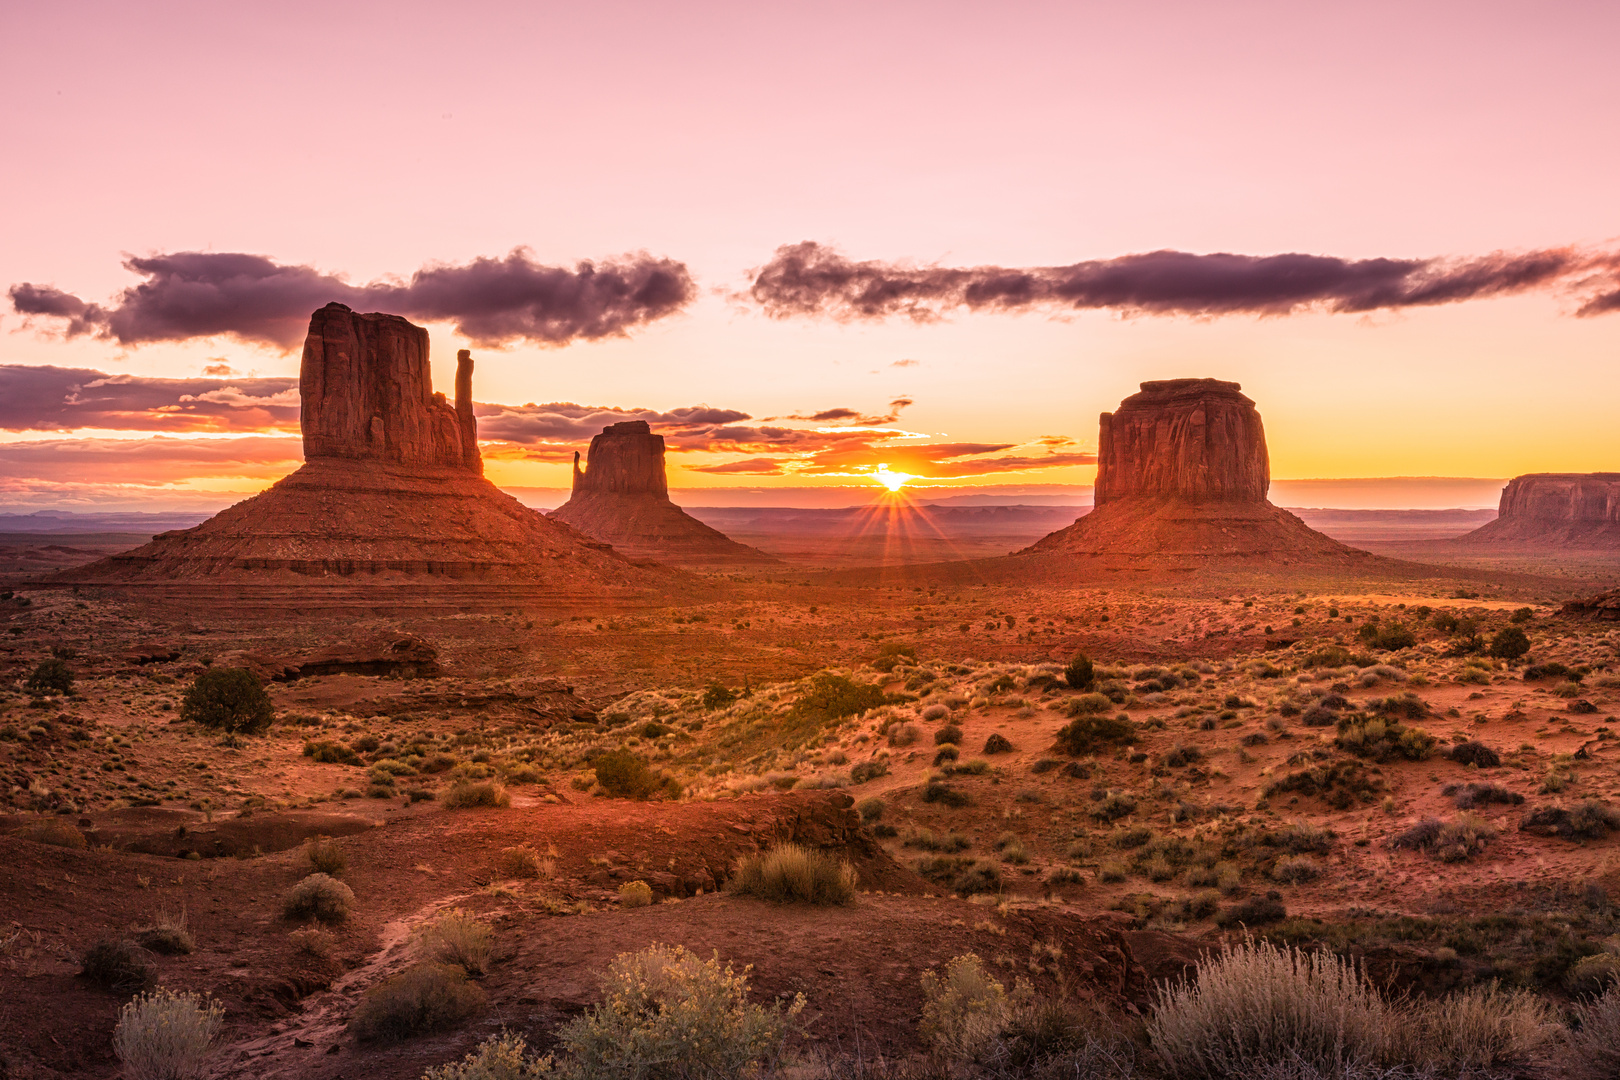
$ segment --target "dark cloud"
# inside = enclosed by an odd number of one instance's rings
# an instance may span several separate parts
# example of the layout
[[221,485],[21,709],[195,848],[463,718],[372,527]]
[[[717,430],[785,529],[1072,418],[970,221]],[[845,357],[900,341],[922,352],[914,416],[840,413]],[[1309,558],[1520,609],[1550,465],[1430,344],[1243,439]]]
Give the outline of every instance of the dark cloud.
[[782,463],[779,459],[765,458],[752,458],[711,465],[685,466],[689,471],[720,475],[783,475]]
[[127,345],[225,335],[291,350],[303,341],[311,312],[334,300],[361,311],[381,310],[424,321],[453,321],[457,332],[486,347],[522,339],[551,346],[615,336],[683,309],[695,297],[695,286],[684,264],[643,254],[567,268],[536,264],[526,249],[517,248],[503,259],[478,258],[464,265],[434,264],[420,269],[405,283],[384,281],[358,286],[309,266],[279,264],[264,255],[184,252],[126,259],[125,267],[146,280],[123,291],[109,307],[89,303],[53,287],[22,283],[9,289],[14,310],[26,317],[61,321],[59,329],[69,337],[89,334]]
[[913,398],[901,397],[890,401],[888,413],[880,415],[874,414],[864,414],[854,409],[843,407],[829,409],[809,414],[795,414],[785,418],[791,420],[864,427],[896,423],[900,412],[914,403]]
[[543,404],[509,405],[479,404],[475,406],[481,438],[523,444],[546,442],[575,442],[587,440],[609,425],[628,420],[644,420],[668,438],[707,432],[752,417],[744,412],[700,405],[661,411],[642,408],[623,408],[604,406],[586,406],[565,402]]
[[[989,266],[958,268],[872,261],[856,262],[814,241],[779,247],[770,263],[756,273],[748,294],[772,317],[819,316],[845,320],[906,316],[921,323],[938,319],[948,310],[1110,309],[1132,314],[1211,316],[1238,313],[1278,316],[1309,309],[1346,313],[1444,304],[1559,287],[1587,293],[1620,285],[1620,255],[1567,248],[1462,259],[1351,259],[1301,254],[1259,256],[1158,251],[1059,267],[1016,269]],[[1578,314],[1592,314],[1620,308],[1620,292],[1589,298]]]
[[171,379],[109,374],[94,370],[41,366],[0,365],[0,431],[59,431],[84,428],[186,432],[254,432],[277,428],[297,430],[299,416],[298,380],[293,378]]

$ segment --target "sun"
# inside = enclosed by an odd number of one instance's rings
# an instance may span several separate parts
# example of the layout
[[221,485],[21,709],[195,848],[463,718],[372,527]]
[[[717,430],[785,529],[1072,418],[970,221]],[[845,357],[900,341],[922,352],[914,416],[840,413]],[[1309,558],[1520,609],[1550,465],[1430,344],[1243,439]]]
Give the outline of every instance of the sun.
[[910,474],[890,470],[886,463],[880,463],[872,475],[891,492],[896,492],[908,482],[916,477]]

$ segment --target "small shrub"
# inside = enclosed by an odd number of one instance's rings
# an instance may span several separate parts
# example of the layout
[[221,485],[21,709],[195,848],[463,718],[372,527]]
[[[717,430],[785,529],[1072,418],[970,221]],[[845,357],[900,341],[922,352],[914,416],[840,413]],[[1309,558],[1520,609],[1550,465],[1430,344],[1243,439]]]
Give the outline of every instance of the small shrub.
[[1105,745],[1133,744],[1137,739],[1135,725],[1126,719],[1103,717],[1080,717],[1067,724],[1057,732],[1054,748],[1073,756],[1080,756],[1091,753]]
[[851,783],[855,785],[863,784],[888,774],[890,770],[885,762],[874,760],[857,763],[851,770]]
[[932,764],[935,768],[947,763],[957,761],[960,755],[959,749],[955,744],[947,743],[938,746]]
[[948,807],[955,808],[960,808],[971,804],[971,798],[965,793],[942,782],[936,780],[926,783],[920,797],[923,801],[929,803],[941,803]]
[[132,930],[136,941],[143,947],[162,955],[182,955],[191,953],[196,945],[188,929],[186,914],[182,911],[178,913],[160,913],[148,922]]
[[1091,812],[1091,816],[1101,821],[1113,821],[1134,813],[1137,808],[1137,801],[1128,793],[1110,790]]
[[328,931],[318,928],[306,928],[293,931],[287,937],[297,951],[304,954],[321,958],[327,958],[336,950],[336,938]]
[[1221,910],[1215,917],[1215,922],[1221,927],[1244,926],[1252,927],[1281,921],[1287,917],[1286,909],[1278,894],[1270,893],[1264,896],[1250,898]]
[[881,819],[887,807],[885,800],[874,796],[861,800],[855,804],[855,809],[860,816],[863,823],[872,823]]
[[1454,802],[1459,809],[1466,809],[1491,804],[1519,805],[1525,801],[1524,796],[1497,784],[1487,783],[1474,783],[1467,785],[1456,792]]
[[341,847],[332,839],[325,837],[319,837],[309,840],[305,847],[305,855],[312,869],[320,873],[334,876],[340,875],[346,866],[346,857]]
[[1474,765],[1480,768],[1489,768],[1498,767],[1501,762],[1500,756],[1493,750],[1484,744],[1474,740],[1470,740],[1453,746],[1446,755],[1453,761],[1465,765]]
[[945,705],[936,703],[929,705],[923,709],[920,715],[926,721],[936,721],[944,719],[948,716],[950,711]]
[[349,1023],[349,1029],[359,1041],[397,1041],[416,1035],[448,1029],[474,1013],[485,1003],[485,993],[469,981],[466,972],[453,964],[423,963],[385,980],[364,994]]
[[418,944],[424,955],[430,960],[440,963],[458,965],[470,976],[480,976],[487,971],[493,948],[493,935],[486,924],[461,909],[455,909],[443,915],[422,930]]
[[805,1006],[802,994],[786,1008],[754,1006],[748,1002],[748,975],[720,965],[718,957],[703,961],[683,948],[655,944],[640,952],[616,957],[602,981],[603,1001],[558,1031],[559,1048],[568,1056],[563,1071],[578,1078],[617,1077],[638,1080],[700,1080],[772,1075],[793,1022]]
[[883,705],[886,699],[880,686],[857,683],[845,677],[823,672],[813,676],[789,712],[794,719],[805,719],[826,723],[852,716]]
[[1066,682],[1072,689],[1083,690],[1094,684],[1095,670],[1093,662],[1083,654],[1078,654],[1065,667],[1064,676]]
[[959,745],[962,739],[962,729],[954,724],[946,724],[937,729],[934,734],[934,745],[939,746],[946,744]]
[[1015,749],[1008,739],[998,733],[993,733],[987,739],[982,752],[986,754],[993,754],[1010,753]]
[[134,942],[126,940],[105,940],[93,944],[81,958],[81,975],[105,989],[126,993],[147,988],[154,977],[153,965],[146,951]]
[[244,668],[209,668],[198,676],[187,691],[182,702],[180,717],[183,721],[195,722],[203,727],[231,734],[259,734],[268,729],[274,718],[273,705],[258,676]]
[[1516,660],[1530,651],[1530,642],[1524,631],[1515,625],[1508,625],[1491,637],[1488,653],[1494,658],[1509,660]]
[[651,888],[645,881],[637,880],[624,882],[620,887],[618,893],[621,907],[625,909],[634,909],[649,906],[653,903],[653,893]]
[[1307,856],[1290,856],[1279,859],[1273,867],[1271,876],[1276,880],[1288,884],[1298,884],[1310,881],[1320,876],[1321,866],[1313,859]]
[[129,1080],[200,1080],[209,1073],[208,1059],[223,1022],[223,1008],[216,1003],[193,994],[160,989],[148,994],[139,994],[120,1009],[113,1036],[113,1047]]
[[887,737],[888,744],[894,748],[902,748],[913,744],[919,739],[919,733],[915,725],[907,723],[900,723],[891,726],[888,730]]
[[497,861],[498,870],[504,877],[520,879],[534,879],[542,876],[543,864],[540,853],[530,845],[517,845],[504,848],[500,851]]
[[347,918],[354,899],[353,891],[345,884],[323,873],[312,873],[292,887],[284,897],[283,910],[285,916],[290,919],[312,918],[327,924],[341,923]]
[[24,690],[32,696],[40,697],[48,695],[66,695],[71,693],[74,687],[75,679],[71,670],[61,658],[51,658],[43,661],[35,667],[24,683]]
[[455,809],[489,807],[496,808],[509,807],[512,801],[503,784],[492,781],[472,781],[462,780],[455,783],[445,792],[442,802],[446,809]]
[[359,765],[362,761],[353,748],[343,743],[332,740],[312,740],[304,742],[303,755],[309,757],[316,763],[329,763],[351,765]]
[[1473,815],[1463,814],[1450,821],[1442,821],[1437,818],[1427,818],[1396,835],[1390,842],[1394,848],[1424,849],[1445,863],[1464,861],[1481,852],[1497,834],[1495,828],[1483,819]]
[[460,1061],[429,1069],[423,1073],[422,1080],[547,1080],[555,1075],[551,1057],[533,1057],[527,1053],[527,1043],[521,1035],[505,1032],[487,1039]]
[[1098,692],[1088,692],[1068,699],[1063,706],[1064,713],[1069,716],[1079,716],[1101,714],[1108,712],[1114,705],[1114,700],[1106,694]]
[[1529,813],[1521,824],[1521,830],[1570,838],[1604,839],[1612,830],[1620,830],[1620,811],[1596,800],[1587,800],[1572,809],[1556,806],[1539,808]]
[[1580,1001],[1574,1008],[1575,1027],[1568,1035],[1572,1074],[1609,1078],[1620,1075],[1620,984],[1612,984],[1600,995]]
[[737,700],[737,694],[716,680],[710,683],[704,690],[701,700],[701,707],[707,711],[713,711],[728,707]]
[[47,818],[27,824],[14,832],[16,836],[39,843],[79,850],[85,850],[88,845],[86,838],[76,827],[54,818]]
[[1549,1005],[1527,990],[1504,991],[1494,982],[1472,986],[1426,1003],[1408,1022],[1406,1035],[1412,1047],[1405,1056],[1417,1058],[1422,1063],[1468,1075],[1467,1069],[1489,1070],[1526,1061],[1531,1054],[1549,1041],[1558,1028]]
[[678,782],[655,771],[640,757],[627,749],[615,749],[598,754],[590,763],[595,771],[597,782],[610,797],[644,800],[655,797],[678,798],[681,790]]
[[948,1062],[969,1062],[983,1059],[1011,1024],[1018,1002],[1008,994],[1003,984],[992,977],[976,954],[968,953],[949,960],[942,975],[932,968],[923,974],[921,983],[925,999],[919,1030],[940,1058]]
[[800,902],[818,905],[842,905],[852,903],[856,894],[857,878],[853,867],[847,862],[795,843],[783,843],[762,854],[750,855],[739,860],[734,874],[727,884],[727,890],[735,894],[753,896],[777,903]]

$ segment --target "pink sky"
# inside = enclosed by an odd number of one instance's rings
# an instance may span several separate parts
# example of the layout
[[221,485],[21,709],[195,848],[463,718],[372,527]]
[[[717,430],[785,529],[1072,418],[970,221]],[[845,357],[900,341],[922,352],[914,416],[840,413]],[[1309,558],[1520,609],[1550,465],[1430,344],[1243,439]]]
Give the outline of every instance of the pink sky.
[[[1203,374],[1241,381],[1264,414],[1276,477],[1481,476],[1620,468],[1612,414],[1620,393],[1620,314],[1578,319],[1560,291],[1369,315],[1174,317],[955,313],[934,324],[770,318],[730,298],[780,245],[815,239],[861,259],[1046,267],[1162,249],[1374,258],[1459,257],[1569,245],[1612,250],[1619,238],[1620,6],[1609,3],[1173,4],[63,4],[9,5],[0,16],[0,79],[8,106],[0,288],[33,281],[101,302],[136,282],[122,256],[181,251],[249,252],[366,281],[527,247],[546,265],[645,251],[686,263],[701,292],[687,309],[616,340],[479,351],[478,400],[672,409],[702,403],[763,418],[845,407],[876,415],[907,396],[902,427],[940,443],[1009,446],[1027,458],[1046,436],[1094,450],[1096,417],[1147,379]],[[299,357],[225,338],[122,346],[42,334],[0,305],[0,362],[190,379],[220,357],[240,374],[295,376]],[[196,465],[231,455],[193,454],[152,467],[154,479],[212,490],[252,490],[264,469]],[[549,455],[498,462],[497,482],[542,487],[565,483],[566,467]],[[17,455],[0,503],[49,497],[54,482]],[[1091,468],[1070,464],[957,481],[1085,484]],[[460,341],[449,324],[431,325],[441,384]],[[676,468],[674,487],[763,482]],[[715,464],[758,455],[742,451],[674,459]]]

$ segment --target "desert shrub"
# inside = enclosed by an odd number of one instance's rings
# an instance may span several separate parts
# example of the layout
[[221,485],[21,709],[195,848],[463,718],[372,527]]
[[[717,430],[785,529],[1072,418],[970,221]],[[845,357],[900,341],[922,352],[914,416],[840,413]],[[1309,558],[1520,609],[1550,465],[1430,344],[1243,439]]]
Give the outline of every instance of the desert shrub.
[[1134,743],[1137,737],[1135,725],[1128,720],[1103,716],[1083,716],[1073,720],[1058,731],[1055,738],[1054,748],[1072,756],[1080,756],[1091,753],[1105,745],[1121,745]]
[[1279,793],[1296,793],[1301,795],[1321,797],[1337,809],[1347,809],[1356,801],[1369,802],[1383,787],[1383,781],[1357,762],[1340,761],[1292,772],[1267,783],[1261,792],[1268,798]]
[[1325,853],[1331,850],[1336,838],[1334,831],[1328,828],[1319,827],[1303,821],[1298,821],[1273,832],[1265,834],[1262,841],[1265,845],[1282,849],[1292,854]]
[[818,905],[844,905],[854,901],[857,883],[856,873],[850,863],[796,843],[782,843],[764,853],[746,856],[739,860],[734,874],[727,884],[727,890],[735,894],[752,896],[778,903],[800,902]]
[[178,913],[161,912],[143,925],[135,927],[132,931],[136,942],[144,948],[163,955],[181,955],[191,953],[196,945],[187,927],[187,915],[182,911]]
[[926,879],[948,890],[964,895],[1000,892],[1002,887],[1001,869],[995,862],[985,859],[939,855],[919,859],[916,864],[917,872]]
[[1072,697],[1063,703],[1063,711],[1070,716],[1080,716],[1107,713],[1113,706],[1115,701],[1106,694],[1097,692],[1089,692]]
[[146,988],[154,978],[154,968],[146,950],[130,940],[103,940],[90,946],[81,957],[81,975],[105,989],[125,993]]
[[1515,660],[1529,652],[1530,642],[1524,631],[1515,625],[1509,625],[1496,633],[1490,640],[1488,654],[1497,659]]
[[1556,662],[1529,664],[1522,671],[1522,679],[1527,682],[1543,679],[1568,676],[1573,681],[1578,681],[1583,677],[1571,671],[1566,665]]
[[24,690],[32,696],[41,697],[48,695],[66,695],[71,693],[74,687],[75,679],[71,670],[61,658],[51,658],[43,661],[36,666],[24,682]]
[[701,702],[701,707],[709,712],[728,707],[737,700],[738,695],[717,680],[707,685],[702,695]]
[[1330,644],[1321,646],[1306,655],[1302,663],[1305,668],[1328,667],[1336,668],[1345,666],[1350,662],[1351,654],[1349,650],[1342,645]]
[[1425,850],[1444,862],[1464,861],[1481,852],[1497,834],[1496,829],[1483,819],[1473,815],[1463,814],[1448,822],[1432,817],[1424,819],[1393,837],[1390,842],[1392,847]]
[[921,984],[925,1000],[919,1029],[938,1057],[948,1062],[967,1062],[983,1059],[1011,1024],[1020,996],[1028,997],[1028,989],[1020,986],[1011,997],[1002,983],[994,979],[976,954],[968,953],[949,960],[942,974],[932,968],[923,974]]
[[1470,987],[1425,1003],[1404,1025],[1406,1046],[1400,1057],[1449,1071],[1487,1070],[1523,1062],[1552,1038],[1558,1029],[1548,1004],[1528,990],[1503,991],[1495,981]]
[[486,1039],[459,1061],[428,1069],[423,1073],[422,1080],[547,1080],[559,1074],[562,1070],[554,1069],[552,1057],[539,1057],[528,1054],[526,1040],[520,1035],[509,1031]]
[[863,784],[888,774],[890,770],[885,762],[874,760],[870,760],[858,763],[852,767],[850,775],[852,784]]
[[919,739],[919,733],[915,725],[907,723],[899,723],[888,727],[887,740],[891,747],[900,748],[914,744]]
[[503,785],[493,781],[473,781],[461,780],[453,784],[443,795],[442,802],[446,809],[454,809],[488,807],[500,808],[510,806],[512,800]]
[[1430,711],[1426,702],[1414,692],[1409,691],[1401,695],[1384,698],[1368,703],[1380,715],[1410,720],[1421,719],[1429,715]]
[[341,923],[347,918],[354,899],[353,891],[345,884],[323,873],[311,873],[291,888],[284,897],[283,914],[290,919],[313,918],[321,922],[331,924]]
[[1567,1036],[1573,1076],[1586,1075],[1607,1079],[1620,1076],[1620,984],[1611,984],[1601,995],[1589,997],[1577,1003],[1573,1010],[1574,1028]]
[[1127,792],[1109,790],[1091,811],[1091,816],[1100,821],[1113,821],[1134,813],[1137,808],[1137,801]]
[[887,807],[885,800],[875,796],[860,800],[855,804],[855,808],[863,823],[872,823],[881,819]]
[[1446,754],[1452,761],[1465,765],[1474,765],[1481,768],[1498,767],[1501,762],[1500,756],[1493,750],[1484,744],[1475,740],[1470,740],[1453,746]]
[[1478,806],[1493,804],[1518,805],[1525,801],[1524,796],[1497,784],[1489,783],[1472,783],[1463,787],[1455,793],[1454,803],[1460,809],[1468,809]]
[[1093,662],[1083,654],[1077,654],[1064,669],[1064,679],[1071,688],[1083,690],[1092,685],[1095,677],[1095,670]]
[[645,881],[633,880],[622,884],[618,891],[621,908],[628,909],[634,909],[649,906],[653,903],[653,893],[651,887]]
[[180,717],[183,721],[195,722],[206,728],[224,731],[228,734],[258,734],[268,729],[274,718],[273,705],[258,676],[244,668],[209,668],[198,676],[187,691],[182,702]]
[[416,1035],[448,1029],[475,1012],[485,1003],[485,993],[469,981],[466,972],[456,964],[422,963],[383,981],[364,994],[349,1022],[349,1030],[360,1041],[397,1041]]
[[1574,993],[1601,993],[1611,985],[1620,982],[1620,956],[1613,952],[1606,951],[1582,957],[1569,967],[1565,977],[1565,984]]
[[41,820],[29,823],[16,830],[13,835],[39,843],[79,850],[85,850],[88,845],[86,838],[76,827],[54,818],[46,818]]
[[1521,823],[1521,830],[1570,838],[1582,837],[1602,840],[1611,830],[1620,830],[1620,812],[1599,801],[1588,799],[1572,809],[1558,806],[1541,807],[1530,812]]
[[953,762],[959,759],[960,753],[959,749],[955,744],[947,743],[938,746],[931,765],[937,767],[949,762]]
[[120,1009],[113,1037],[113,1047],[129,1080],[200,1080],[209,1073],[208,1059],[222,1024],[223,1007],[195,994],[159,989],[151,993],[139,994]]
[[627,749],[616,749],[600,753],[590,762],[596,774],[597,782],[607,794],[613,797],[643,800],[658,796],[666,798],[678,798],[681,790],[678,782],[657,772],[643,759]]
[[312,956],[323,958],[329,957],[336,949],[336,939],[330,932],[319,928],[306,928],[293,931],[287,937],[297,951]]
[[951,853],[965,850],[972,846],[970,839],[964,835],[953,831],[948,831],[943,835],[938,835],[928,829],[919,829],[906,837],[903,841],[904,846],[918,848],[925,851]]
[[493,948],[493,936],[489,927],[466,911],[455,909],[439,917],[420,932],[418,945],[424,956],[435,962],[460,966],[469,976],[479,976],[487,971]]
[[542,876],[543,864],[539,851],[529,845],[517,845],[504,848],[500,851],[497,860],[498,871],[506,878],[533,879]]
[[972,800],[966,793],[937,780],[932,780],[925,784],[920,797],[926,803],[941,803],[948,807],[959,808],[969,805]]
[[316,837],[307,842],[304,851],[307,859],[313,870],[323,874],[340,875],[346,866],[346,858],[342,849],[336,842],[327,837]]
[[1215,917],[1216,924],[1223,927],[1243,926],[1252,927],[1281,921],[1287,917],[1286,909],[1278,893],[1272,892],[1262,896],[1252,897],[1222,909]]
[[1355,755],[1382,761],[1393,754],[1412,760],[1423,760],[1431,754],[1436,740],[1420,728],[1408,727],[1396,721],[1387,721],[1379,717],[1357,718],[1347,717],[1339,721],[1335,745]]
[[1397,621],[1386,624],[1365,624],[1358,632],[1358,637],[1369,647],[1381,650],[1390,651],[1412,647],[1416,642],[1415,635],[1405,626]]
[[922,710],[921,715],[922,719],[929,721],[936,721],[944,719],[948,716],[950,711],[944,704],[935,704],[929,705]]
[[1349,1070],[1381,1063],[1388,1044],[1392,1015],[1361,968],[1329,952],[1309,953],[1248,940],[1220,953],[1202,958],[1193,974],[1165,983],[1146,1031],[1168,1074],[1180,1078],[1250,1077],[1260,1068],[1292,1066],[1301,1070],[1297,1075],[1342,1076]]
[[823,672],[812,676],[789,712],[792,718],[826,723],[861,713],[885,704],[886,698],[880,686],[869,684],[857,683],[846,677]]
[[1015,748],[1006,737],[998,733],[993,733],[987,738],[982,752],[986,754],[1012,753]]
[[311,740],[304,743],[303,754],[318,763],[331,763],[353,765],[359,765],[361,760],[358,754],[348,745],[332,740]]
[[603,1001],[558,1031],[559,1048],[565,1055],[560,1070],[572,1080],[618,1077],[636,1080],[717,1080],[772,1073],[793,1022],[805,1004],[801,994],[787,1008],[754,1006],[747,1001],[748,976],[713,958],[703,961],[683,948],[655,944],[640,952],[616,957],[602,981]]
[[1203,760],[1204,755],[1201,749],[1196,746],[1177,744],[1172,749],[1163,759],[1163,765],[1172,768],[1179,768]]
[[1326,727],[1335,725],[1338,719],[1337,714],[1320,704],[1316,704],[1305,710],[1301,717],[1301,724],[1310,727]]
[[1321,865],[1308,856],[1287,856],[1277,860],[1272,869],[1271,875],[1275,880],[1288,884],[1297,884],[1313,880],[1321,874]]

